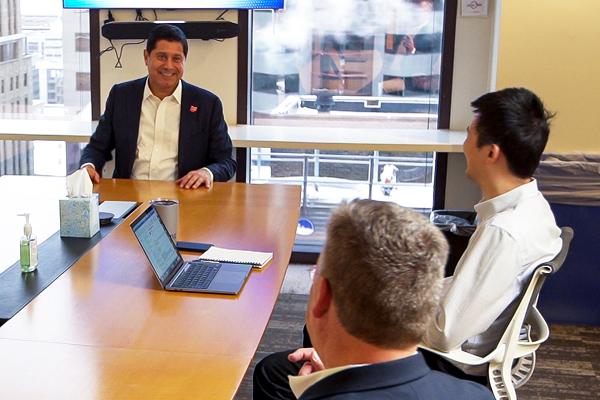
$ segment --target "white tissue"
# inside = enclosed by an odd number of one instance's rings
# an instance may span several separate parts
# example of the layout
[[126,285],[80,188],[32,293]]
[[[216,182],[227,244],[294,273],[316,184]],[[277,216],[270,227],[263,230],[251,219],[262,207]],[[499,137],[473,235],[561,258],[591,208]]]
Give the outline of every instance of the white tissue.
[[88,173],[86,169],[81,169],[66,177],[67,194],[69,198],[88,198],[92,196],[93,185]]

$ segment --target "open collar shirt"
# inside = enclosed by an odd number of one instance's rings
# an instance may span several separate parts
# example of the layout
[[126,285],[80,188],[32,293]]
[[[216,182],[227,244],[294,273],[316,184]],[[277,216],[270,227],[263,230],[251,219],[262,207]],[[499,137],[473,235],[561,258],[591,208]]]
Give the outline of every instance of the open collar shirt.
[[131,178],[136,179],[167,180],[176,180],[178,175],[178,161],[179,139],[182,92],[181,80],[172,95],[165,97],[162,101],[152,93],[146,80],[146,82],[141,109],[136,155]]
[[[500,338],[504,327],[493,323],[520,293],[536,266],[554,258],[561,248],[560,230],[556,225],[553,214],[547,202],[538,190],[537,181],[533,180],[502,195],[480,202],[475,206],[478,222],[477,227],[452,277],[445,278],[442,298],[423,339],[426,344],[439,350],[448,351],[462,345],[463,350],[480,355],[492,349]],[[479,374],[473,369],[463,366],[465,372]]]

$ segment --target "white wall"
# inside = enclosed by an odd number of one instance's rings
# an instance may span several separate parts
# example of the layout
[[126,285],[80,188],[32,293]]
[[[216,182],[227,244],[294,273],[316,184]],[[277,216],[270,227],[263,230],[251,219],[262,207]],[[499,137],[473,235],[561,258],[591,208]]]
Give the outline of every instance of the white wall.
[[[455,48],[450,129],[464,131],[471,121],[473,116],[470,102],[493,88],[492,76],[494,52],[494,31],[497,23],[496,19],[499,15],[500,1],[490,0],[488,17],[461,17],[460,12],[460,0],[457,20]],[[482,198],[481,191],[477,185],[465,177],[466,162],[463,153],[453,153],[449,154],[446,194],[446,209],[469,209]]]

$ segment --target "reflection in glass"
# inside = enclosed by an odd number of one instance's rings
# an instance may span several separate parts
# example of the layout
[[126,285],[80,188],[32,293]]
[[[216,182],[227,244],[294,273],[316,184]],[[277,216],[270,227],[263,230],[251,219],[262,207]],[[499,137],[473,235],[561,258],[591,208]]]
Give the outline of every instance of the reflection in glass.
[[305,120],[319,120],[321,125],[354,126],[353,118],[363,119],[361,126],[428,129],[437,127],[437,114],[443,22],[443,0],[325,0],[319,1],[301,0],[288,0],[284,11],[255,11],[253,19],[252,119],[254,124],[269,124],[300,125]]
[[[280,125],[360,128],[435,129],[437,125],[444,1],[438,0],[287,0],[285,11],[253,11],[251,123],[258,125]],[[323,244],[325,223],[331,210],[342,201],[360,198],[390,201],[428,213],[433,205],[435,153],[254,148],[251,152],[251,182],[289,184],[302,186],[301,221],[310,221],[314,226],[314,232],[299,228],[296,244]]]

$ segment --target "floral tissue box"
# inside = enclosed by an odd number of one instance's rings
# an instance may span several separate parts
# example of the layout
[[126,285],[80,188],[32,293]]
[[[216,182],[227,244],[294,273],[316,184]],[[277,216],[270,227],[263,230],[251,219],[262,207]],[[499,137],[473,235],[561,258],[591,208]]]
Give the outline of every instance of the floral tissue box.
[[74,237],[89,238],[93,236],[98,232],[100,227],[99,220],[99,201],[98,194],[92,194],[92,197],[84,198],[59,199],[60,213],[60,237]]

